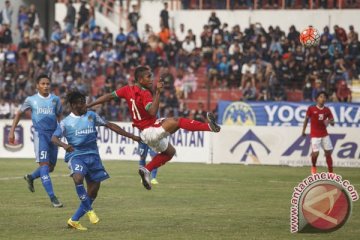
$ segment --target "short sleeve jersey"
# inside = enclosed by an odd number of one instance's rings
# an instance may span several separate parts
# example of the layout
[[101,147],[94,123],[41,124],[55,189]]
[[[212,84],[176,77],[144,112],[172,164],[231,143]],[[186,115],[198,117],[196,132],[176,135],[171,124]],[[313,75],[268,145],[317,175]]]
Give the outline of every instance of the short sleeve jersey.
[[108,123],[103,119],[96,113],[92,111],[88,111],[83,116],[77,116],[72,113],[61,121],[53,135],[58,138],[65,137],[69,145],[73,146],[74,150],[73,152],[66,152],[65,157],[65,161],[67,162],[75,156],[83,155],[88,154],[94,154],[98,155],[97,136],[97,131],[96,126],[102,126]]
[[32,111],[32,119],[33,125],[36,131],[41,132],[54,132],[57,127],[57,118],[62,112],[62,107],[61,102],[58,96],[51,94],[45,98],[38,93],[33,95],[26,98],[26,99],[20,108],[20,111],[23,112],[30,110]]
[[311,137],[319,138],[327,136],[328,134],[324,120],[332,120],[333,116],[329,108],[327,107],[320,108],[314,105],[308,108],[306,115],[310,119],[311,125],[310,133]]
[[151,126],[156,122],[156,116],[151,116],[147,111],[150,107],[152,103],[152,95],[150,91],[144,88],[140,87],[136,85],[134,86],[124,86],[112,93],[118,98],[124,98],[127,102],[134,126],[141,130],[142,130]]

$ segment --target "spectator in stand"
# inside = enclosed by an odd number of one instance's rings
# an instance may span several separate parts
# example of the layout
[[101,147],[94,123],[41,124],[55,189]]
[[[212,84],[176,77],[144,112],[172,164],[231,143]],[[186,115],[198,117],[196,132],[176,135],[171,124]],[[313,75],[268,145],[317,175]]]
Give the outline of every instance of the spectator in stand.
[[312,101],[312,95],[313,89],[311,85],[311,82],[307,81],[303,89],[303,101],[309,102]]
[[210,18],[209,16],[208,25],[210,27],[212,32],[214,32],[215,29],[219,29],[221,25],[220,19],[217,17],[215,12],[212,12]]
[[166,1],[164,4],[164,8],[160,13],[160,25],[164,26],[165,28],[170,29],[169,26],[169,19],[168,4]]
[[17,28],[22,35],[25,28],[25,24],[28,24],[29,20],[26,7],[24,6],[20,6],[18,14]]
[[356,31],[355,33],[354,27],[355,26],[351,25],[349,27],[349,32],[347,36],[349,45],[355,38],[357,41],[358,37],[358,33]]
[[0,24],[4,24],[4,23],[9,25],[9,28],[11,28],[12,22],[12,18],[13,10],[11,6],[11,4],[9,0],[6,0],[5,3],[5,8],[0,11]]
[[344,28],[340,27],[337,25],[335,25],[334,28],[334,32],[335,38],[343,45],[341,46],[345,46],[347,42],[348,41],[346,32]]
[[163,44],[167,45],[169,43],[170,37],[170,33],[169,29],[164,26],[166,25],[162,25],[161,27],[161,31],[158,34],[159,38]]
[[243,99],[246,101],[251,101],[256,100],[256,89],[255,85],[253,85],[251,81],[247,81],[245,86],[242,92],[243,92]]
[[191,54],[191,52],[195,49],[195,45],[194,41],[191,40],[189,36],[188,35],[185,39],[185,40],[182,44],[182,48],[184,49],[187,54]]
[[3,23],[2,38],[0,33],[0,45],[1,43],[4,44],[6,46],[11,44],[13,43],[12,32],[10,28],[9,29],[10,25],[8,23],[4,22]]
[[280,83],[275,83],[275,84],[271,86],[270,91],[271,98],[275,101],[285,101],[286,99],[286,95],[284,86],[279,84]]
[[312,101],[314,102],[316,101],[316,97],[319,92],[324,91],[325,91],[324,87],[322,85],[322,81],[319,79],[318,78],[315,82],[315,86],[312,91]]
[[87,1],[85,0],[81,0],[81,5],[78,14],[78,19],[77,28],[79,32],[84,24],[88,24],[90,17],[90,12],[86,5],[87,3]]
[[206,122],[206,111],[204,109],[204,104],[202,102],[198,102],[198,107],[196,111],[194,113],[193,119],[200,122]]
[[34,4],[31,4],[29,9],[27,13],[28,17],[28,23],[31,29],[37,24],[39,24],[39,18],[36,8]]
[[36,24],[32,30],[31,29],[30,36],[30,41],[35,42],[45,42],[46,40],[44,30],[39,26],[41,25]]
[[145,28],[141,35],[141,40],[143,44],[145,44],[149,41],[149,37],[153,35],[154,35],[154,33],[151,26],[149,24],[145,24]]
[[137,31],[138,29],[138,22],[141,17],[139,13],[137,5],[132,5],[133,11],[129,13],[128,18],[129,22],[131,26],[131,27]]
[[245,87],[246,81],[250,80],[255,87],[255,75],[256,69],[255,60],[249,60],[244,64],[243,65],[241,71],[242,76],[240,86],[241,89]]
[[300,34],[296,29],[294,25],[292,25],[289,30],[289,32],[287,36],[287,39],[290,41],[295,41],[297,43],[299,42],[299,38]]
[[185,39],[188,34],[187,33],[185,29],[185,25],[182,23],[181,22],[179,29],[176,30],[176,37],[178,41],[182,43]]
[[341,80],[338,85],[338,87],[336,92],[336,96],[339,102],[351,102],[352,100],[351,90],[349,88],[346,83],[346,81],[342,80]]
[[76,15],[76,11],[73,5],[72,4],[72,0],[68,0],[66,4],[67,8],[67,10],[66,15],[64,19],[65,27],[66,32],[71,36],[73,36],[73,31],[75,24]]

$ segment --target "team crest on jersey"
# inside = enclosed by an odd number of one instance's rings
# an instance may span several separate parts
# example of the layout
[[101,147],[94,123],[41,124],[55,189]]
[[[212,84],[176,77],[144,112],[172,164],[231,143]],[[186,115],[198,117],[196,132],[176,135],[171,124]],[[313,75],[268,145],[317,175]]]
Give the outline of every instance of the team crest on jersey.
[[54,98],[52,101],[52,105],[55,106],[56,104],[56,100]]
[[226,108],[223,115],[223,121],[222,119],[223,124],[228,125],[252,126],[256,125],[256,117],[254,112],[251,106],[244,102],[234,102],[227,106]]
[[92,116],[88,116],[88,120],[89,122],[93,122],[93,117]]
[[11,126],[6,124],[3,130],[3,138],[4,136],[3,144],[5,149],[13,152],[18,151],[23,148],[24,144],[24,131],[22,126],[20,125],[15,128],[14,135],[15,137],[14,144],[10,144],[8,137],[10,132]]

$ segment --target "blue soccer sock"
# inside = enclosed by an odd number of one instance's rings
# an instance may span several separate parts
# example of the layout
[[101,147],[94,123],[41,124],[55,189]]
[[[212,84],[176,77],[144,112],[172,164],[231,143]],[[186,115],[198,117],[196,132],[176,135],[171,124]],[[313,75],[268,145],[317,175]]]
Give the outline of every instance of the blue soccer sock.
[[39,171],[40,173],[41,180],[44,188],[50,198],[54,197],[55,196],[53,190],[51,179],[49,175],[49,167],[48,165],[45,165],[41,166]]
[[79,220],[86,212],[84,208],[84,204],[81,202],[79,207],[72,217],[71,218],[72,221],[79,221]]
[[91,200],[90,200],[89,196],[88,196],[83,184],[78,184],[80,185],[76,185],[76,191],[83,206],[85,212],[92,210],[91,204]]
[[42,167],[38,167],[31,175],[32,179],[34,180],[40,177],[40,168]]
[[144,159],[140,159],[139,161],[139,165],[143,167],[146,165],[146,160]]
[[154,168],[151,172],[151,175],[153,179],[156,178],[157,174],[158,168]]

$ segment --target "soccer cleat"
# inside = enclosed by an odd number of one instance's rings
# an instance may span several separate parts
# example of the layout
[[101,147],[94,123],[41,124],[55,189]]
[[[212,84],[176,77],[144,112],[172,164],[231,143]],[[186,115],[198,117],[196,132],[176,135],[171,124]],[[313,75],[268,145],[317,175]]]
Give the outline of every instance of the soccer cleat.
[[29,174],[28,174],[24,176],[24,180],[26,181],[28,185],[28,189],[32,192],[35,192],[34,185],[34,180],[33,180],[31,175]]
[[67,222],[67,224],[69,228],[73,228],[79,230],[83,230],[81,231],[87,230],[87,228],[82,226],[79,221],[74,221],[70,218]]
[[221,128],[216,122],[215,117],[213,114],[214,113],[208,112],[207,113],[207,118],[209,122],[209,126],[212,132],[219,132]]
[[56,196],[55,196],[50,199],[53,206],[53,207],[58,208],[64,207],[63,206],[63,204],[58,200]]
[[154,179],[151,179],[151,184],[155,185],[159,184],[159,183],[156,178],[152,178]]
[[138,172],[141,177],[143,186],[148,190],[152,190],[151,189],[150,172],[144,167],[140,167]]
[[311,168],[311,174],[316,174],[317,172],[317,168],[313,166]]
[[86,213],[89,218],[90,222],[93,224],[97,224],[99,222],[99,218],[98,217],[94,211],[95,210],[91,210]]

